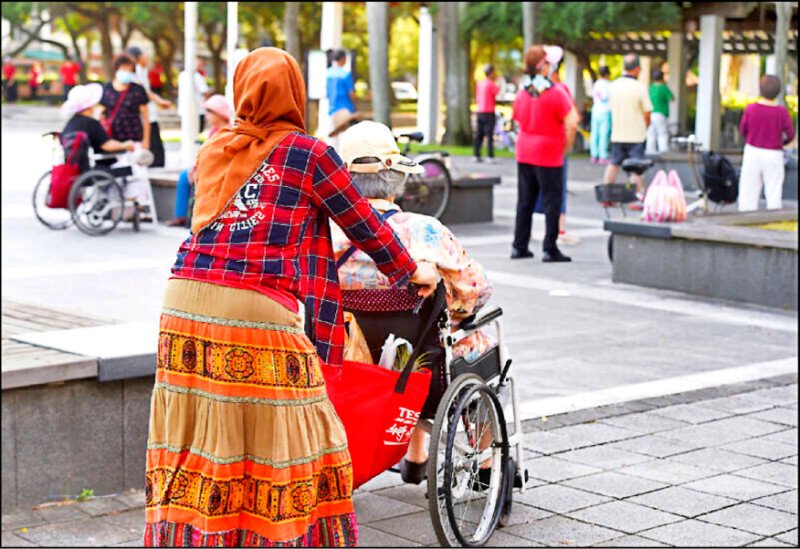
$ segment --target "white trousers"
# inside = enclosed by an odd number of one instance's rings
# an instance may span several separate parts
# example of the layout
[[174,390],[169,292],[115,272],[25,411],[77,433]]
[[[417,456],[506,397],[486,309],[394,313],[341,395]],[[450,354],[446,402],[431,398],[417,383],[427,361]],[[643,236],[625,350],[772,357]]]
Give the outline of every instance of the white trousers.
[[663,114],[656,112],[651,112],[650,123],[647,131],[646,154],[654,154],[669,151],[669,135],[667,123],[667,119]]
[[782,150],[758,148],[747,144],[744,148],[740,177],[738,203],[739,211],[753,211],[758,209],[759,200],[763,186],[767,205],[767,209],[780,209],[782,205],[782,190],[785,174]]

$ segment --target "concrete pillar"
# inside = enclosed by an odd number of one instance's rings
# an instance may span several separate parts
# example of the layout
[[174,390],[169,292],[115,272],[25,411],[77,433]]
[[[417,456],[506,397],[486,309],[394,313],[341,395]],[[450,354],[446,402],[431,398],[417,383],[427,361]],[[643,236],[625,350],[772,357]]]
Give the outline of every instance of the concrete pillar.
[[786,74],[787,76],[786,65],[787,55],[788,51],[787,46],[787,42],[792,14],[792,7],[796,3],[782,2],[775,2],[776,16],[776,26],[774,52],[776,69],[772,74],[776,75],[781,81],[781,91],[776,99],[780,105],[785,106]]
[[179,85],[183,88],[181,110],[181,151],[180,155],[182,168],[188,168],[195,164],[196,148],[195,142],[199,132],[199,117],[197,104],[194,91],[194,75],[197,65],[197,36],[198,6],[197,2],[185,2],[184,15],[184,73],[179,76],[183,79]]
[[703,15],[700,19],[699,72],[698,80],[695,134],[704,149],[713,150],[718,149],[720,144],[720,128],[721,124],[720,115],[720,92],[719,87],[720,61],[722,49],[722,32],[724,25],[724,17],[717,15]]
[[523,16],[523,37],[524,45],[523,54],[529,47],[537,42],[536,29],[536,15],[537,7],[535,2],[522,2]]
[[639,74],[638,79],[645,87],[649,89],[651,79],[652,69],[652,58],[648,56],[640,56],[640,65],[641,69]]
[[667,84],[675,99],[670,104],[670,113],[668,122],[670,130],[682,135],[686,130],[686,88],[685,84],[686,64],[686,55],[684,47],[684,34],[680,32],[672,32],[668,38],[667,49],[667,57],[669,69]]
[[388,4],[384,2],[366,2],[369,39],[370,86],[372,99],[373,120],[391,127],[390,112],[390,89],[388,67]]
[[436,143],[438,124],[438,113],[440,109],[439,94],[439,41],[432,17],[427,7],[421,6],[419,17],[419,43],[418,76],[417,86],[418,90],[417,115],[417,126],[424,136],[423,144]]
[[577,94],[582,80],[581,76],[581,72],[578,65],[577,57],[571,52],[565,50],[563,63],[565,76],[564,79],[564,83],[569,89],[573,96],[577,100]]
[[[342,2],[322,2],[322,15],[320,37],[320,49],[325,51],[342,47],[343,18],[343,9]],[[323,98],[319,100],[317,136],[323,139],[327,137],[332,129],[330,126],[329,103],[327,98]]]
[[233,77],[236,65],[235,52],[238,41],[238,2],[227,2],[227,40],[226,45],[227,65],[225,94],[228,101],[232,106],[234,104],[233,97]]

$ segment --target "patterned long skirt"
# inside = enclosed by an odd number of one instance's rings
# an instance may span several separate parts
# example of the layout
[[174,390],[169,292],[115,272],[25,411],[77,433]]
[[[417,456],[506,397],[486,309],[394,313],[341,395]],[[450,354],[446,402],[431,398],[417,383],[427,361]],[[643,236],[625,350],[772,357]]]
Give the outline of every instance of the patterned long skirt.
[[147,452],[145,546],[356,546],[357,528],[352,502],[352,469],[344,428],[329,401],[315,351],[302,329],[302,318],[260,293],[201,282],[173,279],[168,284],[160,325],[158,364],[152,399]]

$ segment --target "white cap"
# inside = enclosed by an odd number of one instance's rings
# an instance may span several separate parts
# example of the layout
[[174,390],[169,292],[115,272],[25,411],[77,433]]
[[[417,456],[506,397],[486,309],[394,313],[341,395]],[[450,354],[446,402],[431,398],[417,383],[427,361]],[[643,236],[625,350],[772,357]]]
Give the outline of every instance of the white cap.
[[[382,170],[390,169],[409,174],[419,174],[424,173],[424,168],[411,159],[400,154],[400,150],[391,131],[386,125],[372,121],[363,121],[351,127],[341,134],[339,141],[338,153],[350,171],[360,173],[375,173]],[[368,164],[353,164],[354,160],[365,157],[376,157],[381,161]]]

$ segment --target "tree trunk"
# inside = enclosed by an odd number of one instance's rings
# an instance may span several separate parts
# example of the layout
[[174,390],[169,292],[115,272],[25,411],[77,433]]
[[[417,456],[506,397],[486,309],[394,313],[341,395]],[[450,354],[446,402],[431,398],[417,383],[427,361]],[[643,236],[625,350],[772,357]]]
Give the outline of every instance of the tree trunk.
[[162,38],[163,42],[167,45],[164,52],[161,56],[162,64],[164,71],[165,80],[164,83],[164,90],[165,96],[169,97],[171,94],[174,88],[172,73],[173,64],[177,48],[172,40],[167,38]]
[[391,127],[390,116],[390,84],[388,70],[388,4],[381,2],[367,2],[368,39],[369,43],[370,83],[372,95],[373,120]]
[[792,13],[792,3],[786,2],[775,2],[775,6],[777,19],[776,23],[774,52],[776,64],[776,76],[781,80],[781,91],[776,99],[780,105],[785,106],[786,69],[787,45],[787,40]]
[[113,60],[114,54],[111,40],[110,27],[107,14],[98,24],[100,30],[103,65],[107,80],[111,80],[114,76],[113,67]]
[[446,109],[445,132],[443,138],[443,145],[469,145],[471,141],[471,119],[469,107],[468,70],[469,59],[468,50],[469,41],[464,39],[460,30],[462,3],[448,2],[439,4],[439,27],[444,33],[444,52],[445,74],[444,88]]
[[300,4],[297,2],[285,2],[284,25],[284,33],[286,38],[284,46],[284,50],[294,57],[300,64],[302,61],[300,42],[300,36],[298,24],[300,13]]

